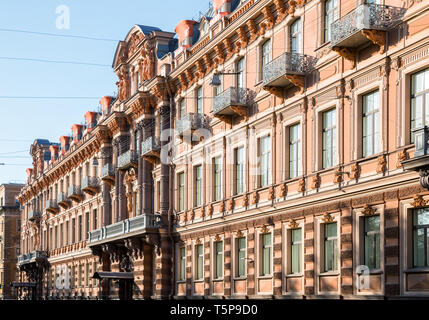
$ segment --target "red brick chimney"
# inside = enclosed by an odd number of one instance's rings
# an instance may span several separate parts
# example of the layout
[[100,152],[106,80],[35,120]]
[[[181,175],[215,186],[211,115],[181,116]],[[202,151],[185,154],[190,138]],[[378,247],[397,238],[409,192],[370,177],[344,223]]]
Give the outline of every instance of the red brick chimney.
[[61,146],[61,154],[64,154],[68,151],[70,143],[70,137],[68,136],[61,136],[59,140],[60,140]]
[[99,102],[102,107],[102,114],[104,115],[108,113],[109,112],[109,108],[110,104],[113,99],[113,97],[109,96],[103,96],[100,100]]
[[72,126],[73,136],[73,142],[77,143],[82,137],[82,134],[83,126],[79,124],[75,124]]
[[222,18],[227,15],[231,13],[231,0],[212,0],[213,2],[213,6],[216,12],[217,11],[219,14],[220,18]]
[[49,148],[49,149],[51,153],[51,159],[50,161],[51,163],[56,161],[58,158],[58,146],[56,145],[51,145]]
[[193,45],[193,41],[194,29],[197,22],[192,20],[183,20],[178,23],[178,24],[175,30],[178,36],[179,40],[179,47],[183,48],[184,49],[191,47]]
[[95,112],[87,111],[89,112],[85,113],[86,124],[87,128],[87,132],[90,132],[96,125],[96,117],[97,113]]

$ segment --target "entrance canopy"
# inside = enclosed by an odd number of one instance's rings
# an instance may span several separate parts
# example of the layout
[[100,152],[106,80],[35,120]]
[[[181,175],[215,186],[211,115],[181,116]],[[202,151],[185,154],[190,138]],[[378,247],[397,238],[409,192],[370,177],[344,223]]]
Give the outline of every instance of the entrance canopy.
[[30,282],[12,282],[10,283],[11,287],[19,288],[20,287],[25,287],[29,288],[36,287],[36,283]]
[[98,280],[105,279],[124,280],[134,280],[134,273],[132,272],[109,272],[105,271],[107,272],[95,272],[92,278],[95,279],[100,279]]

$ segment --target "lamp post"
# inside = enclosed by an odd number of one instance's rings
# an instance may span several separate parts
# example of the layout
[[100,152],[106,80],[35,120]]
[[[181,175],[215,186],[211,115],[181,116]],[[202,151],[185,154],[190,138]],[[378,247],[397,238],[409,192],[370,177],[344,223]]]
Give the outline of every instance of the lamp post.
[[221,80],[219,76],[220,75],[237,75],[241,73],[239,72],[218,72],[214,73],[211,80],[209,84],[211,86],[216,86],[216,87],[221,85]]

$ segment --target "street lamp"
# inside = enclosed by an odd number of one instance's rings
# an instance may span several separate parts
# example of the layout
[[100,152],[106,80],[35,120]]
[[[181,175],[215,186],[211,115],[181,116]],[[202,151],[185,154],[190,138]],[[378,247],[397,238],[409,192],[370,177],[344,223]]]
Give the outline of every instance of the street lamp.
[[211,86],[216,86],[216,87],[221,85],[221,80],[219,76],[220,75],[237,75],[241,73],[239,72],[218,72],[214,73],[211,80],[209,84]]

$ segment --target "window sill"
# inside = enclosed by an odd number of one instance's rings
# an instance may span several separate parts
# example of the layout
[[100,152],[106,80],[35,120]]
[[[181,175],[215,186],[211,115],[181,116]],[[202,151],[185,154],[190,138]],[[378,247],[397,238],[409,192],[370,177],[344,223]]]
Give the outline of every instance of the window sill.
[[218,278],[216,279],[212,279],[212,282],[223,282],[224,280],[224,278]]
[[404,269],[404,273],[429,273],[429,267],[415,267],[417,268],[412,268],[405,270]]
[[256,278],[260,279],[272,279],[273,277],[273,275],[261,275]]
[[186,280],[180,280],[175,283],[179,284],[186,284]]
[[288,274],[284,276],[287,278],[297,278],[302,277],[305,275],[302,273],[298,273],[294,274]]
[[233,279],[234,281],[247,280],[247,276],[243,276],[239,277],[234,277]]
[[[375,270],[370,270],[369,273],[369,275],[379,275],[383,274],[383,270],[379,269],[373,269]],[[361,272],[357,273],[357,275],[365,275],[365,273],[364,272]]]
[[340,274],[340,272],[336,271],[329,271],[321,273],[318,275],[323,277],[326,276],[339,276]]

